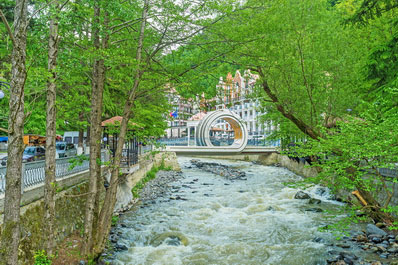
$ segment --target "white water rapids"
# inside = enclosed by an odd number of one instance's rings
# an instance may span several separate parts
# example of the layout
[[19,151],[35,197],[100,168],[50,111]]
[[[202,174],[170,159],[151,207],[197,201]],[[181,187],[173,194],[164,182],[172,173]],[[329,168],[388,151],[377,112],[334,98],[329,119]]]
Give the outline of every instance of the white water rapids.
[[[305,209],[316,207],[328,210],[340,207],[339,203],[333,202],[308,191],[311,196],[323,200],[320,205],[309,205],[307,200],[298,200],[293,198],[298,190],[284,186],[284,182],[299,180],[298,176],[283,168],[258,165],[248,162],[239,162],[209,159],[201,159],[199,161],[221,163],[245,171],[247,179],[231,181],[217,175],[202,171],[195,167],[191,167],[190,157],[179,157],[179,162],[183,170],[184,178],[169,185],[182,187],[179,190],[162,198],[157,199],[156,203],[145,206],[124,215],[121,220],[125,227],[119,227],[119,242],[127,246],[129,250],[113,253],[110,260],[111,264],[168,264],[172,265],[185,264],[270,264],[280,265],[326,264],[327,252],[331,247],[327,245],[334,240],[329,233],[319,232],[318,228],[327,225],[325,219],[327,211],[321,213],[305,211]],[[179,196],[185,200],[168,200],[172,197]],[[320,237],[322,244],[318,242]]]

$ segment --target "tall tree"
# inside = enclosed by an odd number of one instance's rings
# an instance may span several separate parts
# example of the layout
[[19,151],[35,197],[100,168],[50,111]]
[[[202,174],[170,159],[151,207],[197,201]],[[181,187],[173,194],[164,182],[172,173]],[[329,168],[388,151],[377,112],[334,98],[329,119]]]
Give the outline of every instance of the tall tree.
[[[101,181],[101,131],[102,133],[101,123],[103,103],[103,94],[105,83],[105,61],[101,54],[108,44],[108,34],[100,31],[101,1],[96,1],[94,7],[94,31],[93,38],[94,48],[97,55],[94,62],[93,67],[92,83],[91,106],[90,131],[90,168],[89,191],[86,204],[85,225],[84,233],[85,233],[83,253],[86,255],[91,253],[95,237],[93,237],[93,228],[95,229],[98,212],[99,206],[98,188]],[[105,17],[103,26],[106,28],[108,23],[108,16],[106,10],[104,17]]]
[[6,177],[6,189],[4,203],[4,216],[3,227],[1,237],[1,252],[0,263],[10,265],[18,264],[18,250],[20,238],[20,212],[21,190],[21,182],[23,174],[22,169],[22,155],[24,147],[23,143],[24,109],[24,90],[26,78],[26,49],[27,9],[28,1],[24,0],[15,0],[13,31],[12,32],[2,11],[0,15],[8,30],[13,46],[13,50],[11,58],[12,62],[12,68],[11,87],[9,105],[9,112],[8,127],[9,135],[7,172]]
[[58,1],[54,1],[50,7],[50,15],[51,17],[49,31],[48,54],[48,70],[49,78],[47,82],[47,100],[46,123],[46,143],[45,166],[45,188],[44,192],[45,202],[45,212],[44,221],[47,225],[46,234],[47,232],[46,251],[49,256],[53,255],[56,244],[55,209],[56,180],[55,176],[56,164],[56,145],[56,102],[57,62],[59,37],[58,32],[59,14],[58,14],[60,6]]
[[143,8],[137,48],[136,53],[136,62],[137,64],[134,77],[134,84],[129,93],[126,102],[123,113],[123,119],[120,126],[120,130],[117,147],[114,158],[112,171],[111,174],[110,185],[107,191],[104,203],[99,218],[96,238],[97,242],[95,253],[100,253],[104,247],[106,242],[106,238],[109,230],[112,215],[116,201],[116,196],[118,183],[120,163],[124,144],[126,138],[127,130],[136,91],[139,86],[143,72],[141,67],[142,61],[143,45],[147,20],[149,4],[149,0],[145,0]]

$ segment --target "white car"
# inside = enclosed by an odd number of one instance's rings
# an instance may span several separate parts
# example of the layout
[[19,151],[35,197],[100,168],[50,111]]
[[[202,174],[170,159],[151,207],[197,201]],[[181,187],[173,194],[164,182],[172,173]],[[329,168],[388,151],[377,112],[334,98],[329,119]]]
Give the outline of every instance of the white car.
[[75,156],[77,155],[77,150],[74,145],[75,144],[64,142],[57,142],[56,145],[56,158],[61,158]]

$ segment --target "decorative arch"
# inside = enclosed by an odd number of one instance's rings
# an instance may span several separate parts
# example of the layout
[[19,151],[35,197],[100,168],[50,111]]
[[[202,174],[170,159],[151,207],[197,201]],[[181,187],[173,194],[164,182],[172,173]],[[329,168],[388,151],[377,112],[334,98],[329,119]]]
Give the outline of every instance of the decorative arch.
[[[236,151],[242,151],[246,147],[248,139],[248,134],[246,124],[242,121],[238,115],[233,112],[229,110],[224,109],[210,112],[200,121],[197,127],[195,132],[198,146],[208,146],[208,147],[233,149]],[[217,119],[223,119],[229,123],[234,131],[235,135],[233,144],[229,146],[223,146],[219,147],[212,144],[210,140],[210,134],[211,126]]]

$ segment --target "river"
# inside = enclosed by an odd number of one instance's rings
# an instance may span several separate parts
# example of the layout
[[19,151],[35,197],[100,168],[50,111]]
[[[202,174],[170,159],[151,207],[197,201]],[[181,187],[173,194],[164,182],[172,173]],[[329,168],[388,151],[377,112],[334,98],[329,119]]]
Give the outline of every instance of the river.
[[[185,264],[261,264],[308,265],[325,264],[335,238],[328,232],[320,232],[319,228],[326,225],[328,212],[342,206],[337,202],[328,200],[326,196],[320,196],[317,187],[307,191],[312,197],[320,199],[322,203],[318,205],[310,205],[307,200],[293,199],[299,189],[286,187],[283,182],[297,181],[301,178],[284,168],[257,165],[250,162],[201,159],[201,161],[221,163],[245,172],[246,180],[228,180],[221,176],[205,172],[192,165],[189,157],[178,157],[183,173],[183,178],[171,184],[174,188],[175,192],[159,199],[155,202],[123,215],[120,220],[123,225],[118,227],[119,243],[128,246],[128,250],[112,253],[111,264],[168,264],[172,265]],[[324,212],[313,212],[305,210],[314,207],[322,208]]]

